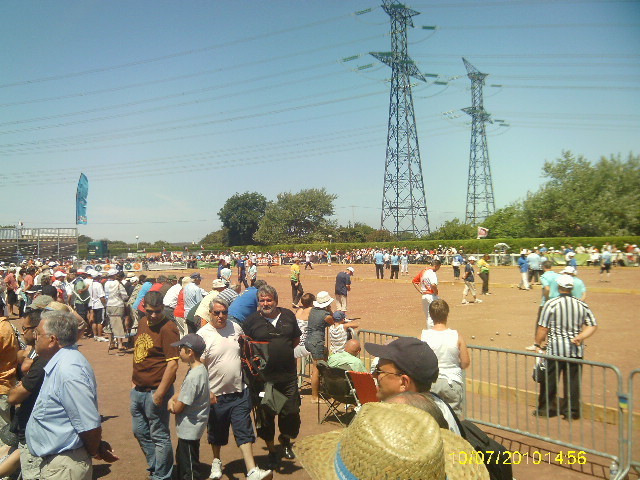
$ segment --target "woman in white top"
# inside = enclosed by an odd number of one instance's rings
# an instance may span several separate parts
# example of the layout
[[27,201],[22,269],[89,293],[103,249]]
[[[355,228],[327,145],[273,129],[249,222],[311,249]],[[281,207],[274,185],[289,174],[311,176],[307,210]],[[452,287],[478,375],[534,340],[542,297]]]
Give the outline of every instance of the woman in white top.
[[429,312],[435,326],[428,330],[423,330],[421,339],[429,345],[436,355],[438,359],[439,375],[437,381],[432,385],[431,390],[449,404],[458,416],[462,416],[463,384],[462,370],[470,366],[470,356],[464,339],[458,332],[447,327],[447,322],[449,311],[449,307],[445,300],[439,299],[432,302],[429,307]]
[[304,293],[300,299],[301,308],[296,311],[296,319],[299,327],[302,333],[299,344],[294,350],[294,355],[296,359],[308,356],[309,354],[304,345],[307,335],[307,329],[309,314],[313,307],[313,302],[316,296],[310,293]]

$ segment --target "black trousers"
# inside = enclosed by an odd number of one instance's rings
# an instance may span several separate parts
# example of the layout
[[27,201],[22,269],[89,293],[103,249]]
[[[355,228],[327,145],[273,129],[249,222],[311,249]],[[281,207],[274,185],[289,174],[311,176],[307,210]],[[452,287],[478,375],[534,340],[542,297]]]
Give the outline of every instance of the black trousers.
[[384,277],[384,265],[382,264],[375,264],[376,272],[376,278],[381,279],[385,278]]
[[281,443],[285,444],[298,436],[301,424],[300,413],[300,407],[301,401],[297,383],[297,376],[291,380],[286,382],[274,383],[274,388],[287,397],[287,401],[278,415],[269,407],[262,404],[257,404],[256,409],[256,430],[258,437],[266,441],[273,441],[275,437],[275,417],[278,416],[278,427],[280,434],[279,438]]
[[482,294],[484,294],[488,293],[489,289],[489,272],[480,272],[479,275],[482,280]]
[[[542,383],[540,385],[540,391],[538,405],[538,410],[543,411],[548,410],[553,413],[558,413],[564,415],[580,415],[581,377],[581,364],[555,360],[547,360],[547,372]],[[564,398],[559,402],[557,398],[559,381],[562,374]]]
[[293,304],[298,304],[301,297],[304,293],[304,290],[300,282],[297,282],[291,281],[292,295],[292,300]]
[[200,469],[199,453],[200,447],[200,440],[187,440],[179,438],[178,441],[176,451],[176,458],[178,477],[177,475],[178,480],[198,480],[201,478]]
[[391,265],[391,277],[389,278],[394,279],[392,278],[398,279],[399,269],[399,265]]

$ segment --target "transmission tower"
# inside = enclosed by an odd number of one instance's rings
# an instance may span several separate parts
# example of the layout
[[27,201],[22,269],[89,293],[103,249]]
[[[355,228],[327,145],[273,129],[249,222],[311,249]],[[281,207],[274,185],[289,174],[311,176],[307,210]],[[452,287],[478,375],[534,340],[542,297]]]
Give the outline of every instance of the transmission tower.
[[392,68],[386,157],[381,218],[381,228],[387,228],[397,235],[404,233],[411,233],[417,236],[423,236],[430,232],[415,117],[412,94],[411,77],[422,81],[426,80],[407,53],[407,26],[413,27],[412,17],[420,13],[392,0],[383,0],[382,8],[390,16],[391,32],[391,52],[370,52],[374,57]]
[[486,137],[485,122],[493,123],[489,114],[483,108],[483,88],[486,74],[480,72],[463,57],[468,77],[472,83],[472,106],[461,110],[472,117],[472,123],[467,193],[465,223],[477,225],[495,212],[494,196]]

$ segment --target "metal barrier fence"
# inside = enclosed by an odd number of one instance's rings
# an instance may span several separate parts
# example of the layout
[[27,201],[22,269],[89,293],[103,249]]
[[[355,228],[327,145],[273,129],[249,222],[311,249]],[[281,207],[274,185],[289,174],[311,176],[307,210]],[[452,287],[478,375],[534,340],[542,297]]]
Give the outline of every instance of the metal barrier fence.
[[[640,451],[640,420],[633,414],[634,399],[640,399],[640,395],[636,396],[635,393],[640,393],[640,384],[634,382],[634,377],[640,376],[640,369],[635,369],[630,373],[628,381],[628,394],[624,402],[627,407],[627,428],[628,436],[626,440],[626,463],[624,467],[620,472],[616,479],[626,479],[632,468],[636,475],[640,477],[640,457],[634,458],[634,454],[638,454],[638,452],[634,452],[634,448]],[[639,390],[638,392],[634,392],[634,387]]]
[[[611,460],[610,472],[612,477],[624,463],[625,415],[619,401],[624,395],[621,371],[615,366],[596,362],[488,347],[470,346],[471,365],[466,371],[466,388],[465,417],[476,423],[500,429],[561,446],[570,450],[559,452],[559,456],[537,453],[545,462],[562,464],[567,462],[566,454],[570,452],[574,455],[581,451],[586,462],[588,453]],[[538,384],[532,377],[537,358],[544,359],[548,367],[542,376],[542,381]],[[576,399],[561,389],[576,384],[579,393]],[[557,387],[557,397],[549,396],[549,386]],[[564,377],[560,383],[560,369],[564,369]],[[562,411],[568,412],[564,419],[560,415]],[[544,385],[545,395],[538,394]],[[577,418],[572,418],[572,411],[576,412]],[[531,452],[519,452],[526,456]],[[535,411],[541,416],[532,416]],[[555,368],[549,372],[552,363]]]
[[[499,429],[560,446],[560,453],[541,452],[535,449],[519,453],[533,463],[542,462],[559,465],[592,462],[586,455],[593,455],[610,460],[608,478],[623,479],[632,467],[637,474],[640,469],[640,462],[633,459],[640,449],[640,438],[634,438],[634,428],[640,431],[640,413],[633,411],[634,402],[633,385],[634,376],[640,375],[640,369],[634,370],[629,376],[627,393],[623,389],[622,374],[617,367],[604,363],[481,346],[469,346],[472,364],[465,372],[465,418],[479,424]],[[563,386],[576,382],[580,392],[580,404],[570,397],[565,400],[566,410],[579,412],[580,418],[553,416],[533,416],[532,412],[538,408],[540,384],[535,382],[532,375],[537,358],[567,366],[562,382],[557,374],[550,374],[547,369],[543,377],[545,385],[557,384],[557,397],[566,396]],[[386,332],[359,330],[358,335],[359,341],[381,344],[403,336]],[[363,348],[361,356],[366,365],[370,366],[372,358]],[[548,394],[544,398],[550,406]],[[603,478],[607,466],[603,466]]]

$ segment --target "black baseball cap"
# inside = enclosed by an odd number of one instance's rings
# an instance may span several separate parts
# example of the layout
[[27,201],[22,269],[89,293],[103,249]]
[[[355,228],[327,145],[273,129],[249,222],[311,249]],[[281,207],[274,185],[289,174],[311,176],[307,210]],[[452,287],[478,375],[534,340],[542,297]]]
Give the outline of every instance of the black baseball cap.
[[402,337],[393,341],[386,345],[382,345],[371,343],[365,343],[365,350],[372,355],[382,359],[391,361],[401,370],[414,380],[423,385],[431,385],[437,378],[439,373],[438,360],[435,354],[427,343],[413,337]]
[[204,352],[206,348],[206,344],[202,337],[194,333],[191,333],[186,335],[180,340],[171,344],[172,347],[178,347],[185,346],[193,350],[196,355],[201,356]]

